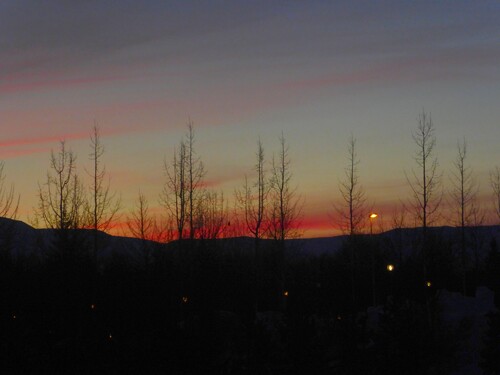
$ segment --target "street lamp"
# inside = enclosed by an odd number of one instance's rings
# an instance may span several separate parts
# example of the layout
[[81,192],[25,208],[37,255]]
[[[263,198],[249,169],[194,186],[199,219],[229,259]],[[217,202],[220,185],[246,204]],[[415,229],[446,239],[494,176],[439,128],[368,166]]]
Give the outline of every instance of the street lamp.
[[377,218],[378,216],[379,215],[375,213],[371,213],[369,216],[370,222],[370,234],[373,235],[373,220]]

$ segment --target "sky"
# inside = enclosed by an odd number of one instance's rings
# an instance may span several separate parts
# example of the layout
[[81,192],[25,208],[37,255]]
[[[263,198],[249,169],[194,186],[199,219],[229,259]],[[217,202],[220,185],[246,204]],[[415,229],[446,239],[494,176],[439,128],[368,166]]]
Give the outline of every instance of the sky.
[[347,162],[347,147],[350,136],[356,137],[359,161],[359,178],[371,206],[387,226],[396,207],[409,199],[410,191],[405,175],[415,169],[413,132],[420,112],[430,112],[436,129],[436,152],[446,192],[459,140],[467,139],[469,163],[479,184],[479,196],[487,208],[491,194],[488,181],[489,170],[500,163],[500,7],[499,1],[202,1],[67,1],[5,0],[0,3],[0,159],[5,162],[6,183],[13,183],[21,198],[19,218],[29,222],[37,202],[38,183],[43,184],[49,165],[50,153],[63,138],[78,157],[78,172],[83,174],[89,165],[91,127],[98,122],[106,150],[104,161],[111,180],[111,188],[121,194],[124,215],[131,211],[140,189],[146,195],[154,212],[162,212],[157,199],[165,181],[163,165],[186,132],[187,119],[193,120],[196,136],[196,149],[205,164],[207,184],[232,200],[234,190],[242,185],[246,174],[251,177],[258,137],[262,139],[267,160],[278,151],[282,131],[289,145],[293,180],[303,200],[302,223],[305,237],[326,236],[338,233],[331,216]]

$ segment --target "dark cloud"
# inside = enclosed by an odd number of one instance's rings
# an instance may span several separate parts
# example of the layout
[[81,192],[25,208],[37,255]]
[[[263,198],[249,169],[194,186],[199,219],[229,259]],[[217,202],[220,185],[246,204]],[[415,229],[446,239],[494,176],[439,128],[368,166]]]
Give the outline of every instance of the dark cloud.
[[155,42],[161,43],[175,51],[178,39],[229,29],[251,21],[256,13],[247,7],[236,7],[220,2],[203,2],[196,6],[180,1],[147,1],[141,2],[133,1],[106,2],[102,1],[8,1],[0,4],[0,55],[3,65],[1,75],[16,73],[16,71],[42,70],[51,71],[74,65],[81,65],[87,61],[115,53],[120,50]]
[[[427,1],[411,2],[391,1],[375,2],[279,1],[133,1],[129,0],[105,1],[8,0],[0,3],[0,92],[4,84],[31,87],[28,83],[60,80],[68,77],[91,81],[92,77],[155,65],[165,66],[171,63],[178,69],[193,69],[200,66],[210,69],[211,74],[244,76],[249,75],[267,80],[269,75],[291,74],[296,76],[297,71],[327,72],[343,65],[358,68],[388,60],[413,58],[417,56],[432,55],[448,49],[465,51],[462,55],[466,65],[471,59],[468,54],[479,46],[484,49],[490,48],[492,56],[497,54],[500,31],[495,3],[454,1],[434,2]],[[461,64],[462,58],[458,55],[453,64]]]

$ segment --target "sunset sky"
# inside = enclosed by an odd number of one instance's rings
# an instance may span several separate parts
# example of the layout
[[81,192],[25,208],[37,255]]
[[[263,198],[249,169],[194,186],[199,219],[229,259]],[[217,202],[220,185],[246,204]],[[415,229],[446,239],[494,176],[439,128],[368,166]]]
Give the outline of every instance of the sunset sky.
[[496,1],[203,1],[71,1],[7,0],[0,2],[0,160],[4,160],[8,184],[13,183],[21,196],[20,219],[27,221],[36,203],[37,183],[43,183],[49,164],[50,153],[63,138],[77,155],[80,174],[89,163],[89,136],[95,120],[99,123],[106,152],[104,159],[113,190],[121,192],[125,214],[130,212],[140,188],[155,208],[164,181],[163,160],[170,159],[185,130],[188,117],[194,122],[197,140],[196,148],[207,169],[206,181],[213,188],[222,190],[231,201],[234,189],[242,185],[245,174],[251,175],[258,136],[263,140],[267,160],[278,150],[281,131],[289,142],[294,181],[304,199],[303,221],[305,237],[337,234],[330,217],[333,203],[339,198],[338,185],[347,162],[347,143],[351,134],[357,138],[360,180],[373,207],[388,222],[395,206],[410,196],[405,174],[415,167],[413,134],[420,111],[430,112],[436,128],[436,151],[446,190],[458,140],[467,138],[470,164],[480,185],[480,194],[486,205],[491,194],[488,181],[489,170],[500,163],[500,2]]

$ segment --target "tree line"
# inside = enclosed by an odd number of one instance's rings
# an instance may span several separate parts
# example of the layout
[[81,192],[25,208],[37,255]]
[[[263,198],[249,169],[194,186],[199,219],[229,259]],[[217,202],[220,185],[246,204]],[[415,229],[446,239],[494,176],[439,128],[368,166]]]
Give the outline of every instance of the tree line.
[[[261,138],[257,142],[251,177],[246,175],[240,189],[234,190],[232,206],[223,192],[205,187],[206,167],[197,151],[194,124],[189,119],[186,133],[175,148],[171,157],[164,160],[164,182],[157,202],[165,209],[161,219],[150,213],[148,198],[139,190],[134,208],[124,215],[119,194],[111,190],[110,178],[104,162],[105,152],[98,124],[91,127],[89,160],[92,166],[82,174],[77,173],[77,158],[64,140],[60,142],[58,149],[51,152],[46,179],[38,183],[38,203],[33,209],[33,223],[37,226],[58,229],[88,228],[108,232],[118,222],[125,222],[127,235],[163,242],[174,240],[212,239],[237,235],[248,235],[256,239],[269,238],[281,241],[299,236],[304,198],[293,181],[293,167],[289,152],[289,145],[283,133],[279,136],[278,149],[268,160]],[[436,154],[435,126],[430,114],[422,110],[417,119],[417,126],[412,135],[415,147],[414,156],[415,166],[404,173],[411,192],[411,198],[401,202],[393,215],[391,228],[410,226],[409,217],[413,218],[413,226],[422,227],[424,239],[428,227],[446,219],[440,210],[443,200],[455,211],[454,215],[446,220],[461,228],[484,224],[487,211],[478,202],[479,185],[468,159],[468,149],[466,139],[457,141],[457,151],[449,179],[449,190],[444,192],[444,175],[440,168]],[[332,226],[351,236],[366,232],[368,213],[374,210],[361,183],[356,139],[352,134],[347,143],[347,161],[343,177],[338,181],[337,197],[331,210]],[[5,217],[16,217],[20,197],[14,193],[14,185],[7,185],[3,161],[0,165],[0,216]],[[493,200],[492,212],[500,219],[500,166],[494,166],[490,172],[490,184]]]

